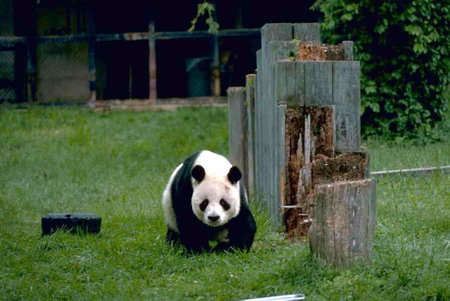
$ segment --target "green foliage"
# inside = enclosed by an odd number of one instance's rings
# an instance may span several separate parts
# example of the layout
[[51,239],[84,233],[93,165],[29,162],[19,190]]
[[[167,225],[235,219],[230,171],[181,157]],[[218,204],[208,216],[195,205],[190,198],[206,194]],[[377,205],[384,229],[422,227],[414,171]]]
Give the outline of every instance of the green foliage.
[[197,14],[195,18],[191,21],[191,27],[187,30],[191,32],[194,31],[198,21],[200,17],[208,15],[205,21],[205,22],[208,26],[208,32],[213,33],[217,33],[219,29],[219,25],[215,20],[213,14],[215,10],[215,5],[209,2],[205,1],[203,3],[199,3],[197,7]]
[[375,134],[390,137],[405,137],[430,136],[437,122],[441,120],[446,109],[443,93],[449,81],[450,65],[449,53],[450,43],[450,6],[448,1],[422,0],[381,1],[369,0],[356,1],[350,0],[317,0],[313,7],[324,14],[324,20],[322,24],[322,33],[328,43],[336,43],[345,40],[353,40],[355,45],[355,58],[361,61],[362,111],[363,132],[366,136]]

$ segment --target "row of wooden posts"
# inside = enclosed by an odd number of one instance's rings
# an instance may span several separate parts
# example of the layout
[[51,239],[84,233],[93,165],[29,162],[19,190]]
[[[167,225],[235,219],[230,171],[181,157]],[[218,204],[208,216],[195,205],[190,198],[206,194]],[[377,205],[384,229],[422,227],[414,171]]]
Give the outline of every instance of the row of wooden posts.
[[261,31],[261,48],[257,53],[257,73],[247,75],[245,87],[228,88],[230,160],[242,168],[247,189],[253,199],[260,199],[266,206],[277,229],[285,231],[290,238],[309,237],[309,242],[315,255],[326,264],[342,267],[350,266],[359,261],[370,262],[371,243],[375,228],[375,180],[369,179],[368,152],[360,150],[360,63],[353,60],[353,44],[350,40],[338,45],[321,45],[319,25],[315,23],[299,24],[266,24]]

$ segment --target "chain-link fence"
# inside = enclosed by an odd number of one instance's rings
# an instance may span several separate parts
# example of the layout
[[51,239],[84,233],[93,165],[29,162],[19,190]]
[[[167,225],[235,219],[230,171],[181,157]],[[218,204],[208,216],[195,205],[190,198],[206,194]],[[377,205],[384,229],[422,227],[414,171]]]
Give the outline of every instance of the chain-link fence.
[[0,49],[0,101],[12,101],[16,98],[14,86],[14,48],[2,47]]
[[[16,99],[14,84],[14,72],[15,48],[14,44],[6,43],[2,43],[0,46],[0,101],[10,101]],[[14,36],[13,27],[13,0],[4,0],[0,2],[0,36]]]

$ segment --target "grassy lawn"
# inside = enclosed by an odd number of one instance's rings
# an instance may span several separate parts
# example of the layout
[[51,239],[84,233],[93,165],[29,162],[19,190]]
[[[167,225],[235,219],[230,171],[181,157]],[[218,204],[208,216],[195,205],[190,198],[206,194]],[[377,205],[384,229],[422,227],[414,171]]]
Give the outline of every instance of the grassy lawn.
[[[380,178],[378,184],[377,231],[374,243],[374,257],[372,266],[359,266],[349,270],[335,270],[321,266],[312,258],[308,246],[285,241],[270,228],[268,218],[256,203],[252,203],[259,230],[251,253],[185,255],[164,243],[165,228],[160,200],[164,186],[173,168],[186,156],[199,149],[208,149],[227,155],[227,110],[218,108],[181,109],[175,112],[123,112],[95,113],[79,108],[62,109],[44,108],[17,110],[0,108],[0,300],[68,299],[214,300],[231,300],[270,295],[304,293],[308,300],[450,300],[450,262],[450,176],[438,173],[422,178]],[[449,140],[427,146],[389,145],[372,140],[367,143],[372,151],[372,170],[426,166],[450,165]],[[40,217],[51,212],[88,212],[102,216],[102,232],[98,235],[77,236],[61,233],[41,238]]]

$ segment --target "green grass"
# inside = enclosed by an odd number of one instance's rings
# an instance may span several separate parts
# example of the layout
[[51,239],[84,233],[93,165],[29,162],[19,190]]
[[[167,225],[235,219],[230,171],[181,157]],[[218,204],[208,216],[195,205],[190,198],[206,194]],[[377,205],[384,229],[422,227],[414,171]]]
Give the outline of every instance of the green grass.
[[[425,167],[450,166],[450,110],[447,111],[444,117],[444,121],[437,125],[433,130],[433,140],[429,137],[417,139],[413,141],[403,141],[399,140],[392,142],[376,138],[372,138],[364,142],[363,147],[368,148],[370,152],[371,170],[373,171],[399,169],[408,168]],[[450,87],[449,85],[448,94],[447,107],[450,108]]]
[[400,142],[394,144],[378,139],[372,139],[365,142],[370,154],[370,163],[371,171],[391,170],[424,167],[450,166],[450,139],[444,140],[437,143],[416,145],[408,141],[400,143]]
[[[377,231],[374,243],[373,265],[358,266],[348,270],[337,270],[320,266],[311,255],[308,246],[288,242],[273,232],[265,212],[252,202],[259,229],[254,246],[250,253],[186,255],[164,243],[165,228],[160,202],[163,189],[172,169],[186,156],[199,149],[208,149],[227,155],[227,110],[215,108],[184,109],[173,112],[127,112],[93,113],[85,109],[71,109],[33,108],[22,110],[0,108],[0,300],[70,299],[93,300],[97,299],[186,300],[237,300],[251,297],[295,293],[305,293],[308,300],[448,300],[450,276],[449,260],[450,238],[450,176],[441,174],[420,178],[381,178],[378,183]],[[390,145],[371,142],[373,170],[450,164],[447,140],[430,146]],[[88,212],[103,216],[101,234],[82,236],[59,233],[41,238],[40,218],[50,212]]]

